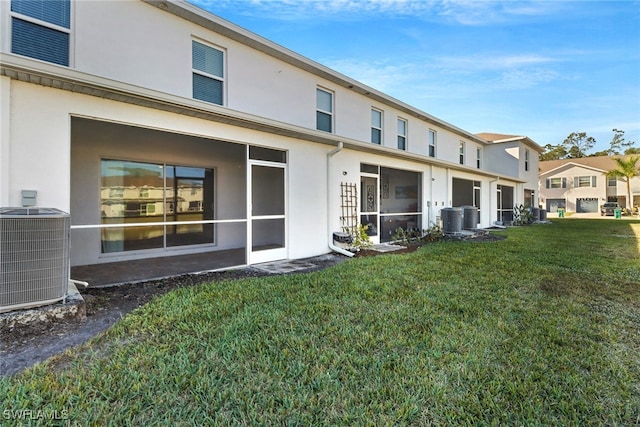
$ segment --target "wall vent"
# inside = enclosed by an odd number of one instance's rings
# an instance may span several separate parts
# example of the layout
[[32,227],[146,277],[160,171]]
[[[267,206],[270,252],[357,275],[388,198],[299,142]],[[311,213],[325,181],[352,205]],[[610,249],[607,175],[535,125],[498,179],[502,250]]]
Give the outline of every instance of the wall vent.
[[0,208],[0,312],[8,311],[53,303],[64,299],[68,290],[69,274],[69,250],[70,218],[68,214],[57,209],[45,208]]

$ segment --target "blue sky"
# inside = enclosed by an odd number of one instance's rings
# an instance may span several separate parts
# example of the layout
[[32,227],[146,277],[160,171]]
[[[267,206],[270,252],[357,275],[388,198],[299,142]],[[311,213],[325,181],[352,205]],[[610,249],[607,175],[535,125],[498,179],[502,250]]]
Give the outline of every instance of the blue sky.
[[625,137],[640,147],[640,1],[518,1],[340,0],[189,0],[194,4],[257,34],[472,133],[489,132],[529,136],[541,145],[559,144],[572,132],[584,132],[598,140],[594,152],[608,148],[615,128],[625,130]]

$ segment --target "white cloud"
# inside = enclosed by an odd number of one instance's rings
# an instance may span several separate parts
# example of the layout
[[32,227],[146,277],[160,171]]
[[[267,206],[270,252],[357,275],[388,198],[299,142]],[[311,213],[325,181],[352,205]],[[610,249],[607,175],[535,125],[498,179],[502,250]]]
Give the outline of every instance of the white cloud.
[[408,16],[423,20],[444,20],[464,25],[494,25],[518,19],[557,14],[568,7],[560,2],[510,2],[450,0],[285,0],[188,0],[193,3],[208,10],[233,10],[237,13],[258,17],[268,13],[270,18],[287,21],[314,20],[321,16],[323,20],[330,19],[338,21],[361,21],[375,16],[398,17]]

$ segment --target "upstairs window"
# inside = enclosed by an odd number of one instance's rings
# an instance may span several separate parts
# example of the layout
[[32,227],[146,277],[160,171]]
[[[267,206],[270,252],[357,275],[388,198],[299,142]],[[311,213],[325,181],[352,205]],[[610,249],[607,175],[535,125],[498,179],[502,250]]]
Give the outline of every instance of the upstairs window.
[[610,177],[607,181],[607,185],[610,187],[617,187],[617,178],[613,177],[614,178]]
[[371,109],[371,142],[375,144],[382,145],[382,131],[383,115],[382,111],[375,109]]
[[69,67],[70,37],[70,0],[11,0],[11,49],[12,53]]
[[597,176],[577,176],[579,177],[574,177],[574,187],[578,188],[585,187],[596,187],[597,185]]
[[525,171],[529,171],[530,152],[528,149],[527,149],[526,149],[524,154],[525,154],[524,166],[525,170]]
[[321,131],[332,132],[333,130],[333,93],[322,89],[317,88],[317,94],[316,129]]
[[562,177],[557,177],[559,178],[552,178],[546,179],[546,188],[548,189],[561,188],[567,188],[567,185],[566,178]]
[[460,140],[459,147],[459,163],[463,165],[464,165],[465,161],[464,156],[465,158],[465,142],[461,141]]
[[478,148],[476,150],[476,166],[479,170],[481,167],[481,150],[482,149]]
[[224,52],[220,50],[196,41],[192,41],[192,57],[193,79],[193,98],[219,105],[223,105],[224,99]]
[[397,144],[397,148],[401,150],[406,150],[407,134],[407,121],[399,118],[398,121],[398,129]]
[[429,137],[428,146],[429,144],[428,151],[429,149],[428,155],[431,157],[436,157],[436,131],[432,130],[429,130],[429,132],[428,139]]

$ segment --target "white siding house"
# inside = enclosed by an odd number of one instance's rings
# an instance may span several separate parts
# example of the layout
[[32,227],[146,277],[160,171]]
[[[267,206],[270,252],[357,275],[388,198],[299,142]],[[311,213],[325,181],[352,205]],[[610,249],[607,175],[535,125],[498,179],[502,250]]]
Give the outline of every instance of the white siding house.
[[[454,126],[183,1],[59,1],[57,10],[30,7],[38,2],[0,1],[0,207],[20,206],[22,190],[37,190],[37,206],[57,208],[71,214],[71,265],[76,266],[199,252],[218,252],[228,258],[226,266],[251,264],[270,260],[303,258],[331,252],[332,234],[346,226],[345,203],[356,203],[355,221],[368,225],[373,241],[388,242],[397,227],[425,229],[438,221],[442,207],[474,205],[480,209],[479,226],[484,227],[505,219],[515,203],[538,205],[536,192],[539,146],[526,137],[494,142]],[[358,193],[354,200],[346,200],[351,189]]]

